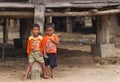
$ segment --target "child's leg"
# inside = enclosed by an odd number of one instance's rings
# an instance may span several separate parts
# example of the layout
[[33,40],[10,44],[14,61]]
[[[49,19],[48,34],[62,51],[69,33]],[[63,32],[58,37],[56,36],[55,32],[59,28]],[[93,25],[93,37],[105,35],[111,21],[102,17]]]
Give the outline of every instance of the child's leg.
[[48,76],[45,64],[44,63],[43,61],[41,64],[41,67],[43,72],[44,78],[46,78],[47,80]]
[[48,76],[48,65],[50,65],[49,56],[47,57],[49,58],[44,58],[45,64],[45,66],[46,76]]
[[49,65],[45,66],[46,74],[48,77],[48,66]]
[[50,54],[49,57],[51,70],[51,78],[54,78],[55,72],[55,67],[57,67],[56,56],[55,54]]
[[26,80],[30,71],[33,64],[33,62],[29,62],[29,63],[26,70],[25,75],[23,79],[24,80]]
[[53,73],[55,73],[54,68],[51,68],[51,78],[55,78],[54,77],[55,74]]

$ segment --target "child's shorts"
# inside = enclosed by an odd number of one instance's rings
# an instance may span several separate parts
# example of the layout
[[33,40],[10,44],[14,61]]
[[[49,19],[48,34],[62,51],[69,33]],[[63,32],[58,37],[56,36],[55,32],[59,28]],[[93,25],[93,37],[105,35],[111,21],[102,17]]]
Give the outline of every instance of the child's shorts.
[[39,56],[41,55],[39,54],[42,54],[38,51],[33,51],[35,52],[30,52],[29,58],[29,62],[33,62],[36,61],[41,63],[44,62],[44,58]]
[[46,67],[47,66],[50,65],[51,68],[57,67],[56,54],[54,53],[50,53],[52,54],[47,54],[48,58],[44,58],[45,62]]

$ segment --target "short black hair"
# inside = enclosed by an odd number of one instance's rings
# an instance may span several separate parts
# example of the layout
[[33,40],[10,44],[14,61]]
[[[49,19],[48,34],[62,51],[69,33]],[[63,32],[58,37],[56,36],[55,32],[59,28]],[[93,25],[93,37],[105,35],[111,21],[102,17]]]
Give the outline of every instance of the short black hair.
[[49,23],[45,24],[45,29],[51,27],[54,29],[55,28],[55,24],[53,23]]
[[40,30],[40,25],[38,24],[33,24],[32,26],[32,30],[34,27],[38,27]]

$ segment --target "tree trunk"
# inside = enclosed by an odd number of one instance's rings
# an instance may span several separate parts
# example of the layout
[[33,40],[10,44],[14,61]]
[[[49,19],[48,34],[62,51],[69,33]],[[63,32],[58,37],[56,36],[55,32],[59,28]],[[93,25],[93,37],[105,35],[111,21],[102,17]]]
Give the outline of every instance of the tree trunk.
[[40,64],[36,62],[35,62],[32,67],[31,72],[31,79],[36,79],[34,80],[38,79],[42,78],[39,76],[42,74],[42,70]]

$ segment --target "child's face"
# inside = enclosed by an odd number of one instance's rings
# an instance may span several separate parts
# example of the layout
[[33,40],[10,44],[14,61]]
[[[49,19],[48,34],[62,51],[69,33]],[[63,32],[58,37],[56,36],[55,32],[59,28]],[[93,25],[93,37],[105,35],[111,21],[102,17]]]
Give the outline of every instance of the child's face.
[[54,32],[54,28],[53,27],[50,27],[46,28],[46,35],[51,36],[52,36]]
[[34,36],[35,36],[39,35],[40,31],[39,27],[33,27],[32,32]]

